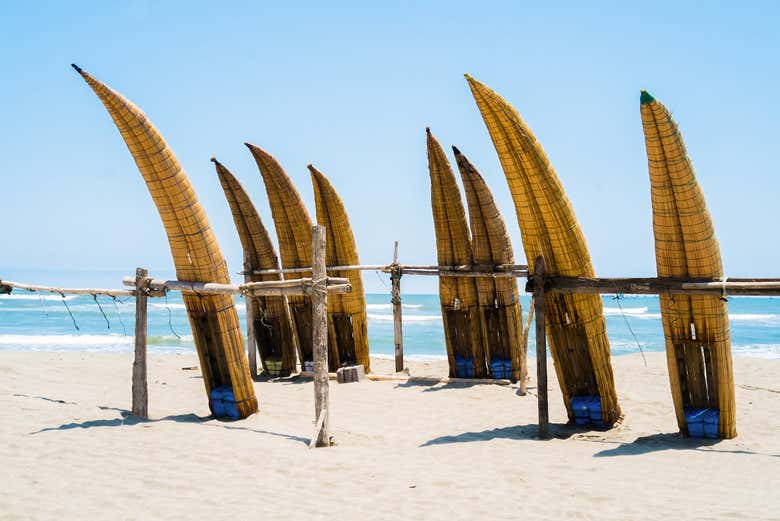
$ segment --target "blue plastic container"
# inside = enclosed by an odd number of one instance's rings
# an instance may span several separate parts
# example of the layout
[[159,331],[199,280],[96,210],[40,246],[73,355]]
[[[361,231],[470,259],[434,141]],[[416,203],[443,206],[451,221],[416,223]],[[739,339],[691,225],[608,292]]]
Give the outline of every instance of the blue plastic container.
[[473,362],[473,358],[467,358],[457,355],[455,356],[456,366],[456,373],[458,377],[463,378],[472,378],[474,374]]
[[688,435],[691,437],[700,438],[704,438],[704,416],[708,409],[696,408],[688,408],[684,410],[688,431]]
[[509,379],[511,376],[511,361],[497,358],[493,358],[491,361],[491,368],[494,379]]
[[590,396],[575,396],[571,398],[570,402],[575,418],[576,419],[580,418],[585,420],[589,420],[589,412]]
[[600,396],[596,395],[590,397],[590,399],[588,407],[589,419],[594,422],[602,422],[602,410]]
[[712,439],[719,439],[719,434],[718,430],[719,422],[719,411],[716,409],[707,409],[703,416],[703,423],[704,437]]
[[213,416],[217,418],[227,417],[233,419],[239,419],[240,415],[237,406],[232,387],[228,386],[220,386],[212,389],[210,395],[210,403]]
[[600,396],[596,395],[583,395],[581,396],[575,396],[571,398],[570,402],[574,415],[576,425],[594,425],[600,427],[604,425],[602,418],[602,412]]

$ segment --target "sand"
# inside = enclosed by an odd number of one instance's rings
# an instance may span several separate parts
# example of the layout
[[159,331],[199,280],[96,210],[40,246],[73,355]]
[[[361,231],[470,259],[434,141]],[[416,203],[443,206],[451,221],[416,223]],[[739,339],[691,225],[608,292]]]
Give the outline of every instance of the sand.
[[[256,382],[262,412],[244,421],[228,422],[210,419],[199,372],[181,369],[198,364],[195,355],[150,356],[150,421],[129,418],[131,359],[130,354],[0,352],[0,519],[426,519],[780,519],[780,361],[735,358],[739,437],[728,441],[694,441],[677,436],[663,354],[650,354],[645,368],[639,355],[614,358],[618,389],[626,419],[620,427],[604,433],[567,427],[556,381],[550,383],[554,440],[535,440],[536,403],[534,381],[530,382],[529,395],[520,397],[516,386],[366,382],[331,386],[332,432],[339,445],[310,451],[307,447],[313,430],[313,390],[311,381]],[[444,363],[410,363],[412,374],[444,374]],[[376,373],[391,373],[390,360],[372,360]]]

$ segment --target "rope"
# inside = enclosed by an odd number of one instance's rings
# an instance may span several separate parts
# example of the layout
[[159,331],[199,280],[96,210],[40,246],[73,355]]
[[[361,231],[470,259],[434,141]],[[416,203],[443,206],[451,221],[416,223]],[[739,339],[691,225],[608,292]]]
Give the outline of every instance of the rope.
[[625,314],[622,306],[620,302],[621,298],[620,294],[616,294],[616,295],[613,299],[617,303],[621,313],[626,325],[630,332],[642,356],[645,367],[647,367],[647,363],[645,355],[642,347],[627,318]]
[[165,295],[165,300],[166,308],[168,312],[168,322],[169,328],[172,333],[177,339],[181,340],[181,336],[174,330],[172,323],[172,313],[169,305],[168,298],[168,293],[166,290]]
[[99,309],[105,320],[107,324],[107,328],[110,330],[111,326],[110,322],[97,298],[97,294],[92,294],[93,298]]
[[125,325],[123,321],[119,307],[117,303],[118,301],[121,303],[123,302],[116,297],[117,296],[112,296],[113,301],[119,321],[123,329],[123,336],[127,336],[126,326]]
[[328,291],[327,286],[327,276],[325,276],[320,278],[312,280],[312,293],[314,293],[322,296],[323,295],[327,296]]
[[[266,322],[267,312],[264,308],[260,306],[258,301],[257,309],[260,313],[259,320],[260,318],[261,325],[265,327],[270,334],[272,331],[272,325]],[[249,306],[253,305],[252,297],[245,296],[245,305]]]
[[721,293],[720,300],[724,302],[728,302],[728,300],[726,292],[726,284],[728,277],[724,276],[720,280],[722,284],[721,289]]
[[69,314],[74,326],[77,331],[81,331],[76,320],[74,316],[67,303],[64,293],[60,293],[60,294],[62,298],[62,302],[64,305]]
[[383,286],[384,286],[386,290],[391,291],[391,288],[388,287],[386,282],[380,275],[380,274],[379,270],[374,270],[374,272],[377,277],[380,281]]

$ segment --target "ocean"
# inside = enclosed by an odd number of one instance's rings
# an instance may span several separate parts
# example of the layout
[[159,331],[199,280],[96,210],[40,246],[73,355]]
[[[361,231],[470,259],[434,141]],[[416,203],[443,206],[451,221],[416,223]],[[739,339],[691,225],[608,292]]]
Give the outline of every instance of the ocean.
[[[10,295],[0,295],[0,350],[39,351],[131,352],[133,348],[134,304],[133,298],[113,299],[106,297],[76,296],[42,295],[16,291]],[[603,303],[612,351],[614,355],[637,353],[642,349],[647,352],[663,351],[664,345],[658,298],[654,296],[626,296],[618,300],[611,296],[603,296]],[[734,297],[728,302],[733,349],[734,355],[780,359],[780,298]],[[403,294],[404,353],[407,358],[421,360],[445,359],[445,350],[441,314],[437,295]],[[173,292],[166,298],[149,299],[149,353],[194,352],[192,337],[180,294]],[[371,355],[393,357],[393,332],[392,313],[389,294],[367,294],[368,329]],[[245,304],[242,298],[237,298],[237,308],[244,327]],[[524,318],[529,308],[530,296],[521,296]],[[534,356],[532,326],[529,344],[529,356]]]

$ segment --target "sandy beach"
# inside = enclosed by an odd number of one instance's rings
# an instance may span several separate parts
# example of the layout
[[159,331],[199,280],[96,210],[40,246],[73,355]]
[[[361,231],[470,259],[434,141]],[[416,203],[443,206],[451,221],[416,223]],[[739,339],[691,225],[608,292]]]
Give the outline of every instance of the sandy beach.
[[[626,421],[608,433],[567,428],[556,381],[550,384],[554,440],[535,440],[536,401],[533,379],[527,397],[518,396],[517,386],[367,382],[331,385],[332,431],[339,445],[328,449],[307,449],[313,426],[313,392],[311,380],[255,383],[262,412],[242,422],[227,422],[210,419],[199,374],[195,355],[150,356],[150,421],[129,418],[131,354],[3,352],[0,356],[0,519],[158,519],[251,517],[265,519],[503,519],[529,517],[536,519],[780,519],[780,396],[776,379],[780,362],[746,358],[735,358],[739,437],[730,441],[685,440],[677,436],[663,355],[649,354],[646,368],[639,356],[617,356],[613,362]],[[444,375],[444,362],[410,363],[411,374]],[[374,359],[375,373],[391,373],[391,361]]]

